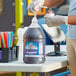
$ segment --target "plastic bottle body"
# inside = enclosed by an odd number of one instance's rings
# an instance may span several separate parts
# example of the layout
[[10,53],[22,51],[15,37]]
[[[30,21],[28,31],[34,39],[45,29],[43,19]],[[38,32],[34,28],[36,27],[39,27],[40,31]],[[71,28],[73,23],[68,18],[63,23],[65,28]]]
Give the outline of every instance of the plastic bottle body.
[[28,28],[24,35],[24,58],[23,56],[24,63],[35,64],[39,63],[37,64],[41,63],[44,63],[45,61],[45,34],[44,33],[40,27],[38,28],[37,28],[31,27],[33,28]]

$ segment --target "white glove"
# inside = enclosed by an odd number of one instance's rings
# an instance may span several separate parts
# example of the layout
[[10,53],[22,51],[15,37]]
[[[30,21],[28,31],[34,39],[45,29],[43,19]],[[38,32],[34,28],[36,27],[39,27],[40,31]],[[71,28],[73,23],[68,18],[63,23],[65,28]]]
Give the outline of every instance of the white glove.
[[44,2],[44,0],[35,0],[31,2],[27,8],[30,12],[40,11],[38,10],[43,6]]
[[54,16],[56,15],[48,15],[46,14],[44,18],[45,18],[45,20],[46,24],[50,27],[58,26],[63,24],[67,24],[68,18],[67,16],[62,16],[58,15]]

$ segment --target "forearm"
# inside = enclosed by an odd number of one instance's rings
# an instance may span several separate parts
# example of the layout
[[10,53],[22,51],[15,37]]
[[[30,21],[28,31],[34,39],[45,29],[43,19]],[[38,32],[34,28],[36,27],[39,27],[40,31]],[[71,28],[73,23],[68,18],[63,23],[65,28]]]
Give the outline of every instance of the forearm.
[[68,24],[72,25],[76,25],[76,16],[68,16]]
[[57,6],[61,4],[64,0],[45,0],[44,5],[45,6],[49,7],[50,8],[56,7]]

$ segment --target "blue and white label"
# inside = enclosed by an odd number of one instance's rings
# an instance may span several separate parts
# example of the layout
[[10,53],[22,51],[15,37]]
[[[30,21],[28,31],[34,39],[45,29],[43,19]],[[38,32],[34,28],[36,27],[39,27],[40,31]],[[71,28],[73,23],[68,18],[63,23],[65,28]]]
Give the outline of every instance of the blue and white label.
[[25,57],[37,57],[41,56],[39,57],[43,56],[43,47],[42,49],[43,46],[44,45],[38,42],[25,42]]

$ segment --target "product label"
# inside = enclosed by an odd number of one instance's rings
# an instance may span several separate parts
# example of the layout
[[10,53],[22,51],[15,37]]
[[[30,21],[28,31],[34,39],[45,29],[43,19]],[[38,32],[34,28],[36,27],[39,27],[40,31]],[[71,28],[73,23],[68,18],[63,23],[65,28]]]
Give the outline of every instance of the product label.
[[43,45],[41,43],[37,42],[25,42],[25,56],[30,57],[37,57],[41,56],[39,57],[43,56],[43,47],[42,49]]

